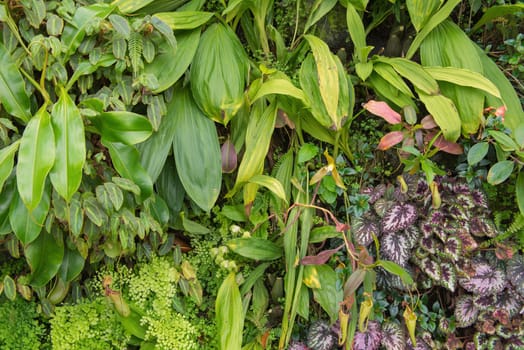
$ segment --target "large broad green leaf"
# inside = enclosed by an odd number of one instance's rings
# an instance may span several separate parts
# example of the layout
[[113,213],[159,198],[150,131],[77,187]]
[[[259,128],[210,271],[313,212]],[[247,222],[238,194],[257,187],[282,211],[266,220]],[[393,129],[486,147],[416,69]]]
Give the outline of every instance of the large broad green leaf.
[[381,76],[377,72],[373,72],[368,79],[368,81],[371,85],[377,94],[383,99],[387,101],[389,105],[393,104],[400,108],[407,106],[411,106],[417,110],[417,107],[414,102],[410,95],[407,95],[400,90],[399,88],[403,89],[402,85],[397,86],[392,84]]
[[0,193],[2,189],[5,182],[12,172],[14,164],[14,157],[21,141],[18,140],[0,150]]
[[29,98],[25,90],[25,83],[15,61],[12,58],[8,51],[2,43],[0,43],[0,101],[4,109],[10,114],[20,119],[25,123],[31,118]]
[[9,216],[9,220],[14,233],[23,244],[28,244],[35,240],[39,235],[42,229],[50,207],[50,198],[49,191],[45,191],[41,201],[40,201],[39,205],[30,212],[28,210],[18,194],[16,192],[10,207]]
[[[2,236],[13,232],[10,222],[10,208],[13,202],[14,197],[17,193],[16,184],[16,178],[14,175],[8,178],[3,189],[0,193],[0,236]],[[23,204],[21,205],[25,208]]]
[[315,300],[326,312],[329,315],[331,322],[335,322],[338,316],[339,306],[343,299],[343,290],[339,283],[337,283],[337,274],[329,265],[306,265],[304,269],[304,276],[303,278],[304,284],[313,290],[313,295]]
[[165,201],[171,212],[170,218],[174,218],[178,216],[178,214],[182,208],[185,192],[184,188],[178,176],[175,163],[173,157],[169,157],[166,161],[162,170],[155,184],[158,193]]
[[118,142],[131,145],[145,141],[152,134],[152,126],[149,120],[144,116],[132,112],[122,111],[113,111],[109,112],[103,112],[95,116],[90,119],[101,135],[106,140],[112,142]]
[[389,83],[392,89],[398,89],[402,94],[412,98],[414,98],[414,95],[409,87],[399,74],[395,71],[391,65],[378,62],[373,65],[374,71],[388,83]]
[[402,76],[407,79],[417,88],[425,93],[429,95],[437,94],[439,92],[439,88],[438,84],[435,79],[432,78],[430,74],[425,71],[423,67],[415,62],[402,58],[391,58],[381,57],[377,60],[386,63],[392,66],[394,70]]
[[80,45],[85,36],[87,27],[92,24],[92,21],[97,17],[103,19],[110,15],[116,7],[112,4],[95,4],[78,8],[72,20],[65,26],[61,39],[65,46],[64,49],[65,54],[64,59],[65,61],[69,56],[73,54]]
[[303,91],[300,89],[294,86],[292,82],[288,79],[280,78],[273,79],[269,79],[263,82],[258,89],[255,94],[251,99],[251,102],[254,102],[260,98],[272,94],[277,94],[289,96],[293,97],[301,101],[307,106],[308,103]]
[[410,17],[411,21],[417,32],[421,30],[421,29],[441,3],[441,0],[406,0],[406,4]]
[[456,141],[460,135],[461,127],[460,118],[455,106],[451,100],[446,97],[439,94],[437,95],[427,95],[421,91],[418,91],[419,98],[424,104],[429,113],[433,116],[434,120],[441,129],[446,140],[451,141]]
[[175,133],[176,120],[178,111],[177,111],[175,103],[176,99],[172,99],[167,106],[167,114],[162,118],[160,126],[157,131],[152,134],[145,142],[137,145],[138,151],[139,149],[141,163],[148,173],[152,181],[155,183],[163,168],[169,153],[171,149],[173,140]]
[[208,211],[212,208],[218,197],[220,191],[222,175],[220,146],[215,124],[203,114],[194,101],[188,89],[185,88],[181,90],[176,90],[173,98],[177,116],[175,122],[175,134],[173,144],[173,149],[177,172],[187,194],[203,210]]
[[517,4],[509,5],[511,4],[504,5],[492,6],[488,8],[480,19],[473,27],[471,30],[472,33],[478,29],[485,24],[499,18],[509,14],[514,14],[518,12],[524,12],[524,4]]
[[41,287],[48,283],[57,273],[61,265],[64,254],[64,246],[61,235],[59,239],[55,235],[44,232],[33,242],[26,247],[24,251],[27,261],[31,269],[31,280],[30,284],[35,287]]
[[282,257],[283,251],[281,247],[270,241],[266,239],[254,237],[243,237],[230,240],[226,243],[229,248],[234,252],[242,256],[255,260],[274,260]]
[[191,65],[191,72],[190,77],[192,94],[197,104],[206,115],[213,120],[221,123],[227,124],[243,104],[243,96],[246,83],[248,64],[247,56],[241,43],[233,31],[226,25],[216,23],[207,28],[202,36],[196,53]]
[[110,142],[103,139],[102,141],[109,151],[113,165],[120,175],[123,177],[133,181],[140,189],[140,196],[143,200],[149,197],[153,191],[153,184],[149,175],[140,163],[139,154],[135,147],[123,144],[122,143]]
[[65,282],[69,282],[76,278],[80,274],[83,269],[85,261],[84,259],[78,251],[78,250],[65,249],[65,253],[58,273],[60,278]]
[[333,7],[337,4],[337,0],[316,0],[313,6],[310,11],[307,22],[304,27],[304,33],[307,33],[308,30],[324,16],[331,11]]
[[23,201],[30,211],[38,206],[43,194],[46,178],[54,163],[55,159],[55,143],[53,130],[49,113],[46,110],[45,104],[28,123],[22,137],[19,149],[17,169],[16,168],[18,190]]
[[157,78],[158,86],[153,92],[158,93],[164,91],[176,83],[188,68],[192,61],[197,49],[200,37],[200,29],[189,31],[184,31],[176,34],[177,44],[175,48],[166,41],[160,43],[158,50],[158,54],[150,64],[145,64],[144,71],[147,74],[152,74]]
[[[197,28],[201,26],[207,22],[213,17],[214,13],[210,12],[196,11],[182,11],[178,12],[167,12],[155,13],[153,17],[156,17],[162,21],[167,24],[174,30],[188,30]],[[178,35],[177,38],[178,41]]]
[[471,87],[483,91],[496,97],[501,98],[498,88],[488,79],[481,74],[468,69],[453,67],[423,67],[436,81],[445,81],[457,85]]
[[53,107],[51,115],[51,120],[55,136],[56,154],[55,162],[50,174],[50,178],[54,188],[68,202],[79,187],[82,179],[82,171],[86,156],[86,152],[84,126],[79,110],[64,88],[60,88],[59,95],[59,99]]
[[238,285],[236,281],[236,274],[230,273],[223,282],[218,291],[215,304],[215,310],[219,350],[241,350],[243,335],[244,315],[241,296]]
[[348,30],[352,41],[355,47],[355,52],[358,58],[360,63],[364,63],[368,57],[363,54],[366,48],[366,37],[364,25],[360,16],[354,6],[350,2],[347,5],[347,14],[346,14]]

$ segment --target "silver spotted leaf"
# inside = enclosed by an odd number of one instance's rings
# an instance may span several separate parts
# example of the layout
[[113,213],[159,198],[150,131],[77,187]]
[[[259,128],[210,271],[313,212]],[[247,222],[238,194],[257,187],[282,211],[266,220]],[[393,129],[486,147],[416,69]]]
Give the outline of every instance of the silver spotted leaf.
[[413,249],[416,245],[421,235],[420,230],[417,226],[410,226],[404,230],[402,234],[407,239],[408,243],[410,249]]
[[495,294],[503,290],[505,286],[505,276],[503,271],[499,268],[495,268],[486,262],[479,262],[472,265],[473,273],[469,278],[465,277],[459,278],[459,282],[463,288],[470,292],[482,295]]
[[511,283],[515,288],[520,293],[523,298],[524,296],[524,259],[522,255],[516,253],[513,258],[508,261],[506,271],[508,278]]
[[429,258],[424,258],[419,261],[419,267],[430,277],[435,281],[440,282],[441,278],[441,273],[440,264],[428,257]]
[[440,284],[449,290],[453,292],[455,291],[456,286],[457,282],[457,278],[455,268],[453,264],[447,262],[443,262],[440,266],[441,275]]
[[382,335],[381,344],[385,349],[392,350],[402,350],[406,348],[406,336],[404,331],[402,327],[398,324],[394,322],[388,321],[382,325]]
[[404,236],[400,234],[392,233],[384,233],[380,240],[380,248],[381,258],[392,261],[402,266],[405,266],[409,259],[411,250],[410,245],[408,239]]
[[331,350],[338,341],[338,337],[333,333],[332,328],[327,322],[323,321],[317,321],[310,326],[307,337],[307,344],[310,349],[323,350]]
[[494,305],[498,309],[502,309],[507,311],[511,317],[516,316],[521,310],[523,306],[524,302],[521,298],[517,297],[516,292],[511,289],[507,289],[500,293],[496,294],[496,301]]
[[354,339],[353,346],[353,350],[379,350],[382,334],[379,323],[375,321],[369,321],[368,323],[366,332],[356,332]]
[[376,213],[381,217],[383,217],[389,209],[393,206],[395,202],[388,200],[384,198],[380,198],[373,204],[373,208],[374,208]]
[[416,207],[414,205],[407,203],[400,203],[394,205],[387,211],[382,219],[382,227],[384,232],[396,232],[405,229],[411,225],[416,221],[418,215]]
[[353,218],[352,222],[352,226],[355,242],[363,246],[367,246],[373,242],[373,236],[379,237],[380,233],[380,229],[377,223],[377,219],[369,215],[365,215],[361,217],[357,217]]
[[456,322],[456,326],[462,328],[470,326],[476,322],[479,313],[479,309],[475,306],[474,301],[472,295],[464,294],[459,296],[456,302],[455,311],[454,311]]
[[492,294],[493,295],[474,295],[473,297],[473,301],[475,305],[479,310],[483,311],[495,307],[497,298],[496,297],[496,296]]
[[380,198],[383,196],[386,191],[386,186],[383,184],[379,184],[378,186],[374,187],[369,187],[362,190],[361,193],[369,196],[368,203],[373,204]]

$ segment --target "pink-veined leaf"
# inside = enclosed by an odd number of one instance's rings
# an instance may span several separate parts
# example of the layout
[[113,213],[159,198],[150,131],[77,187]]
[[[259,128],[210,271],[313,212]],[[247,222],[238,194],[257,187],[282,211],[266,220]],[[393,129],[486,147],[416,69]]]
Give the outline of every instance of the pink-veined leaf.
[[397,124],[401,122],[401,115],[397,112],[392,109],[386,102],[380,101],[371,100],[363,105],[363,108],[373,114],[382,118],[391,124]]
[[377,149],[382,150],[386,150],[401,142],[403,140],[404,136],[403,132],[401,131],[392,131],[382,137],[377,147]]

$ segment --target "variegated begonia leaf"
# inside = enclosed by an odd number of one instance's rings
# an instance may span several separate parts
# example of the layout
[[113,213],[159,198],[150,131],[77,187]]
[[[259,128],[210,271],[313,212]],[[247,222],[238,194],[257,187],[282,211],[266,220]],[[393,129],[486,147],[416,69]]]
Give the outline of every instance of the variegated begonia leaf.
[[383,196],[386,190],[386,186],[384,184],[380,184],[374,187],[369,187],[362,190],[361,193],[369,196],[368,203],[372,204],[376,202],[377,200]]
[[453,264],[447,262],[443,262],[440,266],[441,275],[440,284],[449,290],[453,292],[455,291],[457,280],[455,268]]
[[492,295],[474,295],[473,297],[473,301],[476,307],[480,310],[487,310],[487,309],[495,307],[496,298],[495,295],[491,294]]
[[463,349],[463,344],[461,340],[454,334],[448,334],[450,333],[449,330],[446,332],[447,336],[446,342],[445,344],[445,348],[451,350],[459,349]]
[[457,194],[468,194],[471,192],[469,187],[466,183],[462,182],[456,182],[452,183],[450,180],[450,183],[449,190],[454,193]]
[[471,190],[471,195],[474,202],[475,207],[487,209],[488,207],[487,200],[483,192],[479,190],[473,190],[472,192]]
[[497,309],[503,309],[507,311],[511,317],[516,316],[521,310],[523,306],[523,302],[522,298],[519,298],[515,291],[511,289],[506,289],[504,292],[496,294],[496,300],[495,305]]
[[524,349],[524,338],[520,335],[513,335],[513,336],[509,338],[506,342],[506,346],[505,349],[510,350],[520,350]]
[[386,213],[395,203],[395,202],[388,200],[384,198],[380,198],[373,204],[373,208],[374,208],[376,213],[381,217],[383,217]]
[[289,346],[288,349],[289,350],[309,350],[309,349],[306,345],[301,342],[296,341],[292,341]]
[[429,254],[427,251],[420,246],[419,246],[415,248],[415,249],[412,256],[412,259],[421,259],[426,258]]
[[377,218],[369,215],[363,215],[365,216],[357,217],[353,218],[352,223],[352,232],[356,243],[365,246],[367,246],[373,242],[373,236],[379,237],[380,233],[380,230],[377,224]]
[[423,236],[426,237],[430,237],[433,235],[434,227],[427,219],[420,224],[420,230]]
[[415,247],[421,235],[420,231],[418,227],[413,225],[414,226],[410,226],[403,231],[402,236],[406,237],[410,250],[411,249]]
[[467,342],[464,347],[465,350],[477,350],[476,346],[475,346],[474,342]]
[[454,204],[447,206],[447,215],[453,219],[459,222],[466,222],[470,219],[469,216],[469,212],[464,208],[458,205]]
[[483,237],[485,236],[490,237],[494,237],[497,235],[497,231],[493,223],[489,219],[482,217],[476,216],[471,218],[470,223],[470,233],[478,237]]
[[503,347],[501,340],[500,341],[499,337],[491,336],[488,340],[487,349],[502,349]]
[[475,204],[473,199],[472,196],[465,194],[457,194],[454,201],[458,206],[468,209],[471,209],[475,207]]
[[461,328],[470,326],[476,322],[479,313],[479,309],[475,306],[472,295],[464,294],[459,296],[456,302],[455,308],[454,312],[456,321],[456,326]]
[[410,339],[409,336],[406,342],[407,347],[405,348],[408,350],[431,350],[430,346],[427,344],[419,337],[416,338],[416,346],[413,346],[413,344]]
[[513,333],[513,332],[512,328],[510,328],[502,324],[498,324],[496,327],[496,334],[500,337],[506,339],[510,339]]
[[406,347],[406,343],[405,339],[406,339],[405,333],[400,325],[396,323],[391,321],[383,322],[382,329],[382,335],[381,344],[385,349],[392,350],[404,350]]
[[474,273],[469,278],[465,277],[459,278],[459,282],[463,288],[470,292],[481,295],[494,294],[503,290],[505,285],[505,279],[504,272],[498,268],[496,268],[485,262],[478,262],[473,264],[472,269],[473,267]]
[[476,349],[488,349],[488,335],[482,332],[476,332],[473,338]]
[[452,236],[449,236],[444,244],[444,246],[443,255],[450,259],[454,261],[458,260],[462,253],[462,243],[460,239],[456,237]]
[[467,252],[473,251],[474,250],[478,248],[478,245],[476,241],[471,235],[470,233],[464,230],[459,230],[456,235],[461,241],[462,249]]
[[409,259],[411,250],[408,240],[405,236],[399,234],[391,233],[384,233],[381,238],[380,243],[380,251],[382,259],[389,260],[394,262],[402,266],[405,266]]
[[519,254],[516,254],[508,261],[506,270],[508,278],[511,283],[515,288],[520,293],[523,298],[524,296],[524,260],[523,256]]
[[425,343],[431,348],[433,349],[437,348],[436,344],[431,333],[427,331],[423,331],[420,335],[420,337],[423,341]]
[[382,224],[383,232],[396,232],[405,229],[416,221],[418,215],[417,210],[415,206],[409,203],[398,203],[393,206],[387,211],[382,219]]
[[430,277],[434,280],[438,282],[442,279],[441,278],[440,263],[435,262],[435,261],[428,257],[428,258],[421,259],[419,263],[419,267]]
[[309,329],[307,337],[307,343],[308,347],[312,349],[325,350],[331,350],[338,341],[337,336],[333,332],[332,327],[326,322],[321,320],[312,324]]
[[437,250],[437,248],[441,248],[441,244],[440,247],[438,243],[433,237],[423,237],[419,240],[419,244],[422,249],[431,254],[436,254]]
[[369,321],[368,323],[366,332],[359,332],[357,331],[354,337],[353,346],[353,350],[375,350],[379,349],[380,344],[382,336],[382,333],[380,328],[380,324],[376,321]]
[[445,317],[441,317],[439,321],[439,323],[438,328],[440,332],[446,334],[450,334],[451,332],[451,324],[449,319]]

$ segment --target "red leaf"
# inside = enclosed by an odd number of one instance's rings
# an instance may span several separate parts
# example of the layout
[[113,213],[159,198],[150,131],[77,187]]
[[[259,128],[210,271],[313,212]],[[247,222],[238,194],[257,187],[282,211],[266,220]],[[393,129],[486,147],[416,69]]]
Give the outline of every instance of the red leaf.
[[221,148],[222,170],[225,173],[232,173],[236,169],[237,165],[237,154],[234,145],[228,138],[224,143]]
[[436,147],[440,150],[447,153],[455,155],[459,155],[463,153],[463,149],[462,146],[454,142],[447,141],[443,136],[439,136],[434,143],[435,148]]
[[371,113],[377,116],[381,117],[389,123],[392,124],[397,124],[401,122],[401,115],[392,109],[386,102],[370,100],[365,105],[364,103],[363,108],[367,110]]
[[330,258],[333,255],[345,246],[343,245],[342,245],[337,248],[329,250],[325,250],[314,256],[306,256],[301,260],[301,264],[304,265],[321,265],[327,262]]
[[378,146],[376,147],[380,150],[386,150],[399,143],[403,140],[404,136],[403,132],[401,131],[392,131],[382,137],[380,142]]
[[421,121],[422,128],[427,130],[430,129],[437,127],[437,125],[432,116],[430,115],[426,115]]

